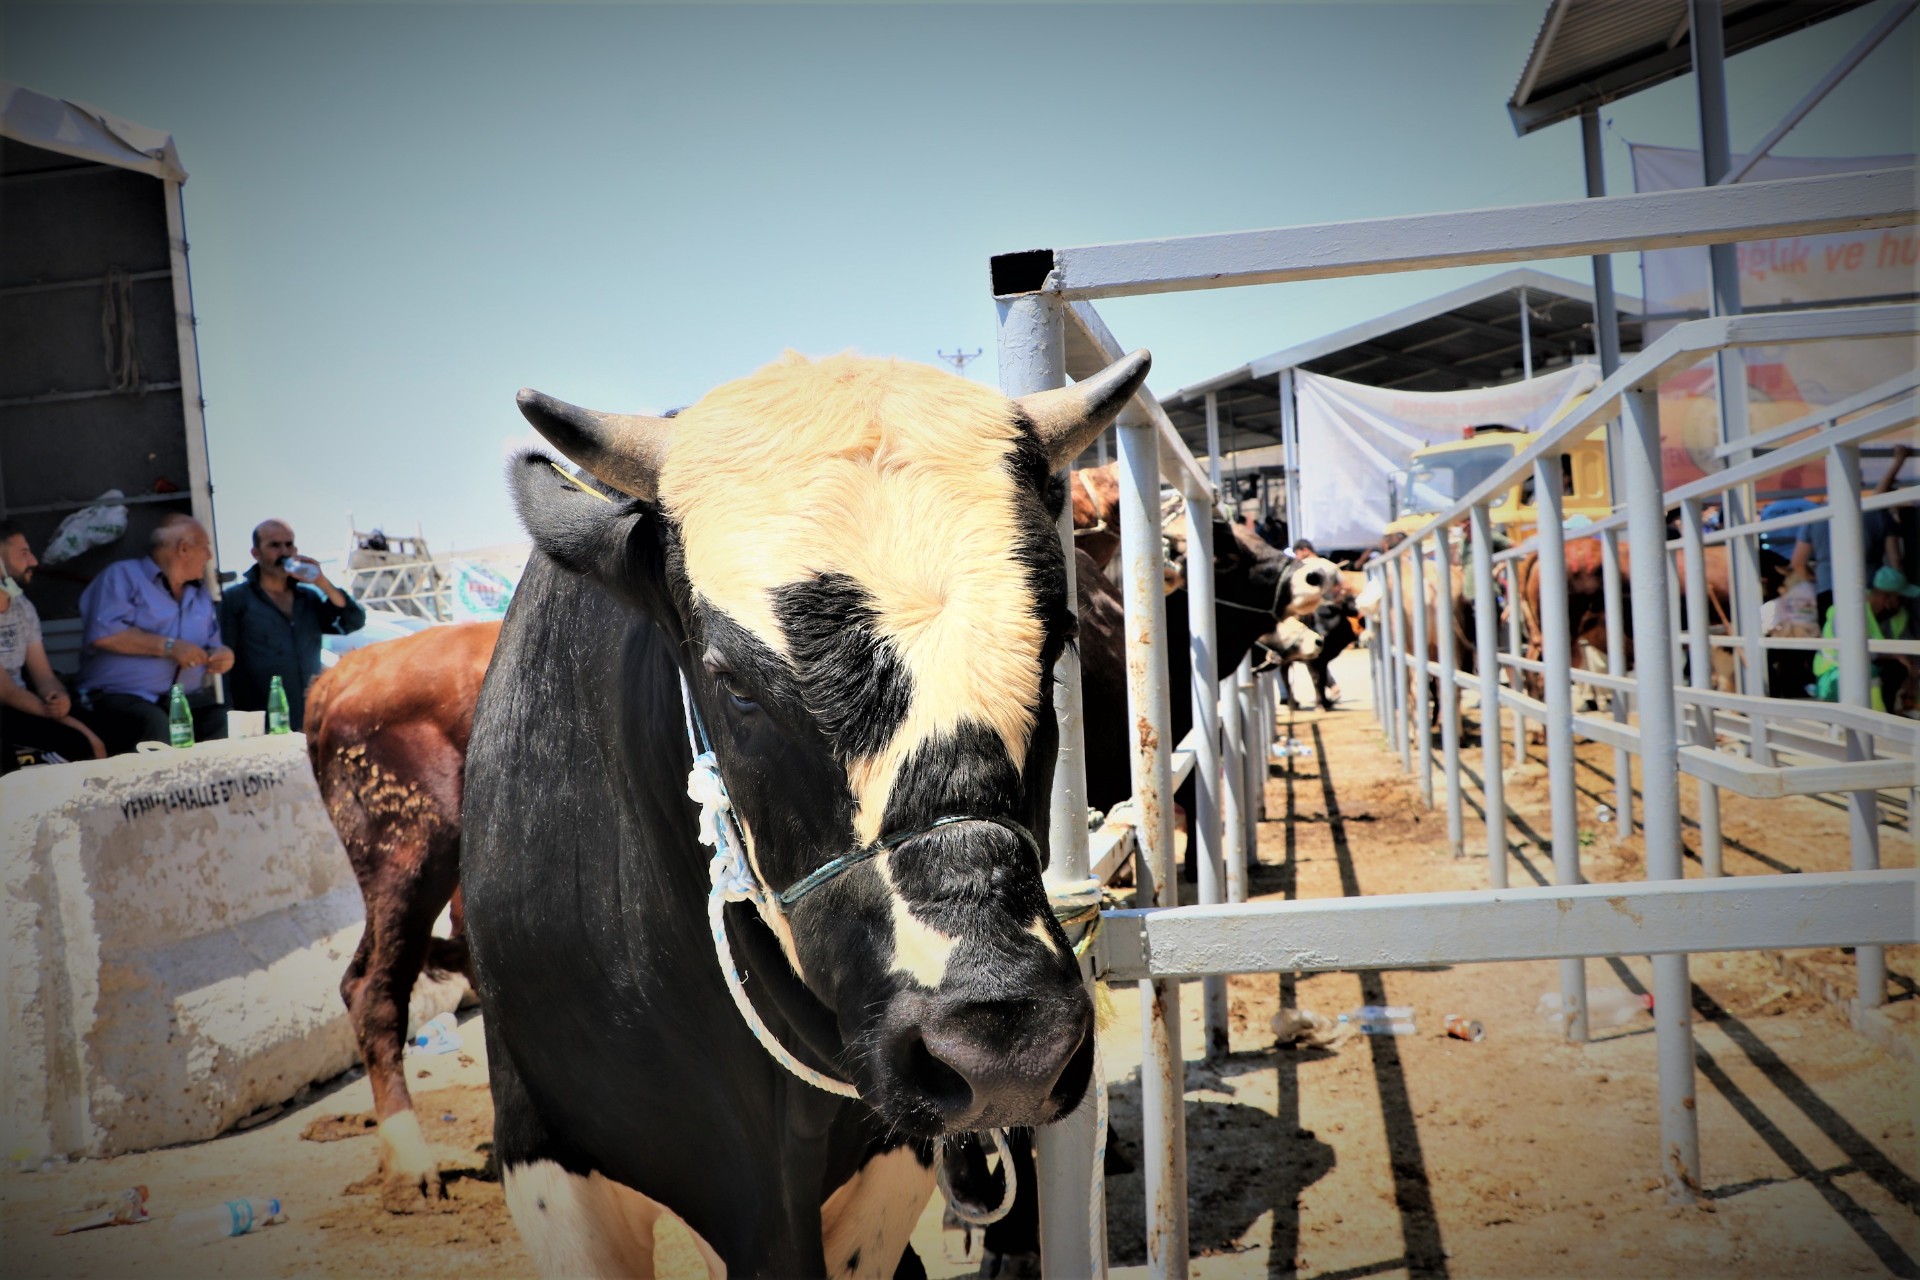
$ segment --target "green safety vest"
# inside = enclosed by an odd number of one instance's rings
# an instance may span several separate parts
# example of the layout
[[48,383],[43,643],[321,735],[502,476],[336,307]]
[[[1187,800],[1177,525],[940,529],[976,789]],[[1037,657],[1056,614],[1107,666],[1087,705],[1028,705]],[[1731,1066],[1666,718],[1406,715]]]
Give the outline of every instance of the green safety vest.
[[[1909,617],[1905,606],[1896,609],[1890,619],[1887,629],[1892,635],[1883,634],[1878,617],[1869,609],[1867,613],[1868,634],[1869,640],[1904,639],[1907,633]],[[1837,651],[1821,650],[1816,653],[1813,664],[1813,672],[1817,681],[1838,669]],[[1839,606],[1829,606],[1822,632],[1824,638],[1834,637],[1834,609]],[[1886,711],[1882,690],[1876,684],[1872,688],[1872,709]]]

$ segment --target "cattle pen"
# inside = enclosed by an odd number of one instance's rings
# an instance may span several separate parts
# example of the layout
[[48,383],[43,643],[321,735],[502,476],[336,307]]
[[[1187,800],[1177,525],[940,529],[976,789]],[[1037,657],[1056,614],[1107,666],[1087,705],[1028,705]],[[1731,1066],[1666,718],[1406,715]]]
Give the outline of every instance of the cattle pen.
[[[1215,689],[1208,534],[1219,485],[1187,452],[1154,397],[1142,387],[1118,422],[1133,804],[1130,819],[1087,833],[1077,672],[1063,670],[1048,886],[1063,917],[1097,902],[1105,876],[1131,854],[1138,869],[1137,909],[1105,912],[1088,954],[1089,979],[1140,984],[1144,1032],[1142,1088],[1148,1268],[1155,1277],[1188,1274],[1180,979],[1203,978],[1208,1045],[1224,1037],[1224,975],[1560,959],[1571,1038],[1584,1037],[1584,958],[1653,956],[1661,1141],[1645,1158],[1675,1204],[1700,1195],[1687,955],[1834,944],[1857,948],[1860,1010],[1884,999],[1883,946],[1916,941],[1916,873],[1878,867],[1879,796],[1912,807],[1920,725],[1868,707],[1869,655],[1920,653],[1915,642],[1868,640],[1859,524],[1862,510],[1914,501],[1912,488],[1861,498],[1860,447],[1920,417],[1910,378],[1762,436],[1724,439],[1724,470],[1671,490],[1663,482],[1656,387],[1663,377],[1707,357],[1736,372],[1741,347],[1920,334],[1920,310],[1903,304],[1713,317],[1680,325],[1611,373],[1582,406],[1370,568],[1388,601],[1372,650],[1375,710],[1429,805],[1434,795],[1428,712],[1437,712],[1449,844],[1465,849],[1459,693],[1481,695],[1489,888],[1472,892],[1246,904],[1246,861],[1274,719],[1274,686],[1247,669]],[[1830,233],[1911,224],[1917,215],[1912,171],[1885,170],[1532,206],[1001,255],[993,260],[1003,389],[1018,396],[1092,373],[1123,350],[1091,304],[1103,298]],[[1709,634],[1702,557],[1708,542],[1726,542],[1740,567],[1771,523],[1740,515],[1754,482],[1789,464],[1821,460],[1827,467],[1836,574],[1841,701],[1828,705],[1768,696],[1763,651],[1793,644],[1762,638],[1751,565],[1736,580],[1736,629]],[[1558,456],[1583,434],[1607,422],[1610,462],[1625,508],[1593,527],[1603,544],[1610,623],[1618,629],[1623,589],[1615,557],[1622,544],[1662,550],[1639,558],[1630,581],[1635,670],[1623,671],[1623,643],[1609,645],[1609,673],[1584,677],[1616,694],[1611,716],[1574,716]],[[1525,475],[1539,494],[1544,655],[1532,663],[1511,646],[1475,676],[1459,668],[1450,626],[1428,635],[1424,577],[1450,573],[1449,528],[1469,521],[1479,652],[1499,652],[1494,578],[1533,546],[1492,554],[1488,502]],[[1758,797],[1845,792],[1849,809],[1851,870],[1828,874],[1720,876],[1717,789]],[[1639,757],[1647,878],[1642,884],[1582,885],[1573,799],[1576,734]],[[1037,1135],[1045,1273],[1106,1273],[1094,1109],[1077,1116]],[[1546,724],[1555,886],[1509,889],[1498,707]],[[1159,495],[1163,480],[1182,495],[1194,537],[1189,556],[1193,689],[1167,689]],[[1171,794],[1186,774],[1193,776],[1200,906],[1177,906]],[[1705,879],[1683,880],[1679,778],[1698,778]],[[1740,693],[1708,688],[1715,645],[1746,658]],[[1169,742],[1171,696],[1193,698],[1195,733],[1180,745]],[[1707,498],[1727,503],[1727,527],[1709,536],[1700,517]],[[1620,822],[1632,822],[1626,768],[1617,766]],[[1520,692],[1525,672],[1545,676],[1544,701]],[[1664,511],[1679,508],[1683,536],[1670,548]],[[1678,632],[1683,572],[1691,630]]]

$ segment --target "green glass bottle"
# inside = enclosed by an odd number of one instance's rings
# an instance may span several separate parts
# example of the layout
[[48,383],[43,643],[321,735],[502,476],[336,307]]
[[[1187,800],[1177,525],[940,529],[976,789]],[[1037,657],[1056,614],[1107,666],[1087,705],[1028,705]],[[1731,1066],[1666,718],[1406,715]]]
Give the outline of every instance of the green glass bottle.
[[281,675],[274,675],[271,679],[267,711],[267,726],[269,734],[285,734],[290,732],[290,716],[287,696]]
[[173,747],[188,747],[194,744],[194,727],[191,709],[180,684],[174,683],[171,689],[169,701],[169,738]]

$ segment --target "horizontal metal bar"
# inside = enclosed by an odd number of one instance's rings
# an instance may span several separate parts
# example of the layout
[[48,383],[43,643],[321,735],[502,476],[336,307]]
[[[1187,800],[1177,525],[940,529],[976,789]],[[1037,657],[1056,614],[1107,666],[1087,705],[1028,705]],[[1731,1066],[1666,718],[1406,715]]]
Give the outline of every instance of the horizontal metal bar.
[[142,396],[154,392],[180,390],[180,381],[145,383],[133,388],[118,390],[108,388],[69,392],[54,392],[31,396],[0,399],[0,409],[128,396]]
[[1919,212],[1912,169],[1883,170],[1742,184],[1739,188],[1694,188],[1541,204],[1050,250],[1051,268],[1037,289],[1071,299],[1126,296],[1612,253],[1863,230],[1911,223]]
[[[1766,649],[1802,651],[1815,651],[1835,648],[1837,643],[1833,638],[1785,637],[1762,636],[1757,643]],[[1879,654],[1913,656],[1920,656],[1920,640],[1871,640],[1867,641],[1870,652]],[[1718,648],[1743,649],[1748,641],[1740,635],[1716,635],[1710,636],[1710,643]]]
[[[101,498],[97,497],[14,507],[0,506],[0,519],[22,515],[77,511],[99,504]],[[191,502],[193,494],[185,489],[177,492],[132,495],[114,499],[111,505],[141,505],[146,504]]]
[[1685,774],[1750,798],[1773,799],[1786,796],[1860,792],[1920,785],[1920,771],[1912,759],[1856,761],[1826,765],[1760,766],[1743,757],[1692,745],[1679,747],[1680,767]]
[[1762,433],[1717,445],[1712,452],[1715,458],[1725,458],[1741,452],[1766,450],[1799,434],[1845,417],[1920,386],[1920,370],[1911,370],[1877,386],[1816,410],[1805,416]]
[[[103,286],[107,281],[107,276],[91,276],[79,278],[49,281],[40,281],[0,287],[0,298]],[[172,272],[169,268],[128,273],[127,278],[130,283],[144,283],[154,281],[171,280]]]
[[1319,972],[1552,959],[1851,945],[1897,945],[1916,941],[1916,871],[1896,869],[1362,897],[1109,912],[1095,945],[1097,967],[1110,982],[1261,972]]

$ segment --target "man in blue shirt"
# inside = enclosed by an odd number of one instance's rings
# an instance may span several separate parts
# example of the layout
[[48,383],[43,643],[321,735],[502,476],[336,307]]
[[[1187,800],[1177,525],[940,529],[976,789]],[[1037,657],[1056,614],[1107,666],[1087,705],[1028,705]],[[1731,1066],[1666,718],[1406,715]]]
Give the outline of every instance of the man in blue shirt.
[[[317,562],[298,553],[293,530],[284,521],[267,520],[254,529],[252,555],[256,563],[243,580],[223,595],[220,612],[221,633],[238,655],[230,684],[232,705],[239,710],[267,710],[272,677],[280,676],[287,696],[291,729],[302,732],[307,686],[321,671],[321,638],[325,634],[344,635],[361,629],[367,620],[363,608],[326,577]],[[314,575],[310,581],[297,581],[288,570]]]
[[188,515],[176,514],[163,518],[150,537],[150,553],[145,557],[114,562],[90,583],[80,598],[83,644],[79,683],[88,721],[113,753],[127,752],[143,741],[168,742],[169,693],[175,682],[181,686],[192,708],[196,741],[226,737],[225,706],[216,700],[211,677],[231,669],[235,655],[222,644],[216,609],[204,578],[213,553],[206,528]]

